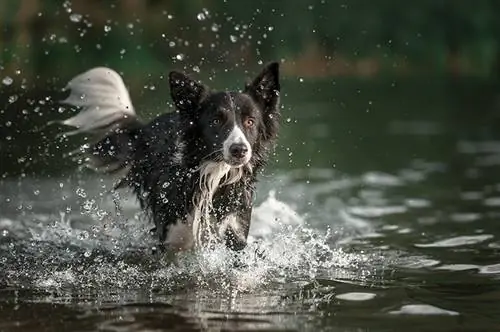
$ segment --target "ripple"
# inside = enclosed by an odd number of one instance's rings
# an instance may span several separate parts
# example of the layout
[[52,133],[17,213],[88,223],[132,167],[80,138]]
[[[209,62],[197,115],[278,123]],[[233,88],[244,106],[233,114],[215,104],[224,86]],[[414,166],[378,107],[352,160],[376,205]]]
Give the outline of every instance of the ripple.
[[372,293],[355,292],[351,292],[349,293],[339,294],[335,296],[337,297],[335,298],[348,301],[365,301],[370,300],[376,297],[376,294]]
[[486,141],[478,142],[466,141],[462,141],[457,143],[457,150],[462,153],[466,154],[489,153],[500,153],[500,141]]
[[482,274],[500,274],[500,263],[498,264],[488,265],[481,267],[479,273]]
[[477,265],[469,264],[450,264],[448,265],[444,265],[434,268],[437,270],[457,271],[462,271],[469,270],[480,269],[481,267]]
[[396,176],[390,174],[379,172],[369,172],[365,174],[364,174],[362,178],[363,182],[369,185],[382,186],[400,186],[404,183],[401,179]]
[[463,223],[472,222],[480,219],[481,215],[478,213],[474,213],[470,212],[472,213],[455,213],[450,215],[450,219],[455,222]]
[[411,182],[420,182],[424,180],[425,180],[426,176],[424,172],[410,169],[404,169],[399,172],[399,177],[406,181]]
[[382,228],[382,230],[389,231],[394,231],[399,229],[399,226],[395,225],[383,225]]
[[493,238],[494,236],[490,234],[481,235],[461,236],[457,237],[443,240],[431,243],[425,244],[414,244],[415,247],[425,248],[430,247],[455,247],[474,244],[482,242]]
[[401,266],[412,269],[416,269],[430,267],[434,266],[439,264],[441,262],[438,260],[430,259],[415,257],[411,257],[408,259],[410,262]]
[[469,192],[464,192],[460,193],[460,195],[461,199],[466,200],[478,200],[482,199],[484,194],[481,192],[471,191],[467,191]]
[[407,212],[408,208],[405,206],[386,206],[382,207],[364,206],[355,206],[349,208],[349,213],[359,216],[364,217],[379,217],[392,214],[401,214]]
[[405,205],[411,208],[425,208],[431,206],[431,202],[429,200],[418,198],[410,198],[405,200]]
[[485,206],[496,207],[500,206],[500,197],[489,197],[483,201],[483,203]]
[[395,120],[389,123],[389,132],[398,135],[414,135],[423,136],[438,135],[442,133],[443,129],[442,124],[434,122],[428,121],[417,121],[413,120],[411,121],[399,120]]
[[360,236],[357,238],[370,239],[379,238],[384,237],[384,235],[380,233],[374,232],[370,232],[372,233],[367,233]]
[[399,310],[389,312],[390,314],[407,315],[445,315],[456,316],[460,314],[457,312],[444,309],[430,305],[426,304],[414,304],[412,305],[406,305],[402,306]]
[[482,167],[489,166],[493,166],[500,165],[500,154],[492,154],[484,157],[478,158],[477,157],[476,164],[479,166],[484,166]]

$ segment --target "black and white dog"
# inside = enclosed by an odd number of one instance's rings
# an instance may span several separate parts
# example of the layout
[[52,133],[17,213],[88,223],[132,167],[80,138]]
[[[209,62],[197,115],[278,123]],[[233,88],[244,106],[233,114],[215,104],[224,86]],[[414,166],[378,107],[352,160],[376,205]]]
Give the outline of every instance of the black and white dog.
[[84,133],[91,136],[91,141],[80,149],[84,156],[86,165],[99,172],[120,174],[121,178],[116,187],[130,187],[136,194],[141,206],[153,221],[161,248],[175,251],[184,250],[214,242],[223,243],[236,251],[246,247],[257,175],[265,165],[278,133],[279,125],[279,64],[275,62],[267,65],[257,77],[240,92],[217,92],[179,72],[173,71],[169,74],[171,96],[176,107],[175,112],[163,114],[148,123],[143,123],[135,112],[127,90],[119,74],[108,68],[100,67],[92,69],[72,79],[67,86],[71,89],[69,97],[62,102],[82,109],[74,116],[61,122],[65,125],[77,128],[68,135]]

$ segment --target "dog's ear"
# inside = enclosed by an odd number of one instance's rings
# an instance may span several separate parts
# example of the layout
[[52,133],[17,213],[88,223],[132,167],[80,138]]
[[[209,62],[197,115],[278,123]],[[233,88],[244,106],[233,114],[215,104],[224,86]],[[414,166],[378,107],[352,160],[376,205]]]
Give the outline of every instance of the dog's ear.
[[199,83],[182,73],[176,71],[172,71],[169,75],[169,79],[171,94],[174,103],[179,110],[189,110],[197,107],[206,94],[207,88],[203,84]]
[[260,106],[263,111],[264,128],[262,128],[262,133],[264,141],[269,141],[273,139],[277,136],[279,124],[280,83],[279,80],[279,62],[274,62],[267,65],[255,79],[251,83],[246,85],[245,93],[249,94],[256,103]]
[[279,76],[279,62],[272,62],[264,67],[260,74],[249,84],[246,85],[245,92],[249,94],[265,111],[266,113],[278,111],[280,87]]

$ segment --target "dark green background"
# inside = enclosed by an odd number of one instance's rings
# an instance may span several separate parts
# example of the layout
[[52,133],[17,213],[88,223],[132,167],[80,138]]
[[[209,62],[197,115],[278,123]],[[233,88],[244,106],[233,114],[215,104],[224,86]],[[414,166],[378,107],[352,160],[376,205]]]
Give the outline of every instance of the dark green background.
[[[400,167],[410,159],[434,155],[452,160],[455,141],[459,138],[494,138],[498,121],[498,76],[500,29],[500,2],[483,0],[475,1],[281,1],[100,1],[8,0],[0,3],[1,36],[0,79],[12,78],[12,85],[0,84],[0,150],[2,155],[0,173],[4,177],[28,175],[48,175],[72,170],[75,165],[61,156],[77,146],[78,137],[70,141],[54,139],[60,128],[42,126],[50,120],[67,117],[72,110],[60,109],[57,103],[64,95],[61,90],[74,75],[95,66],[110,66],[122,74],[140,115],[148,119],[171,108],[166,76],[171,69],[182,69],[218,89],[240,88],[259,68],[261,64],[273,60],[282,60],[283,90],[283,128],[274,168],[300,168],[306,165],[337,168],[345,172]],[[420,133],[416,136],[408,132],[408,125]]]

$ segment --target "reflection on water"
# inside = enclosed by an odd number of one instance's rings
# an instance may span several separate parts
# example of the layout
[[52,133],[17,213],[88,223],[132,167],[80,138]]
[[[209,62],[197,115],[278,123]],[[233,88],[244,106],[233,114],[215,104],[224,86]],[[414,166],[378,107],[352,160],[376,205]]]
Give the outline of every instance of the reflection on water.
[[[238,256],[223,247],[180,255],[174,259],[152,255],[149,227],[128,192],[110,193],[111,180],[77,172],[71,176],[33,177],[5,177],[0,183],[0,304],[2,315],[0,331],[76,330],[131,331],[142,330],[270,330],[325,331],[393,330],[490,331],[500,325],[498,301],[500,297],[500,232],[496,223],[500,216],[499,141],[487,127],[452,123],[435,109],[422,111],[419,119],[407,120],[393,109],[382,113],[383,105],[371,108],[365,122],[326,101],[313,103],[294,100],[292,92],[288,100],[291,105],[274,162],[259,185],[249,246]],[[302,112],[313,104],[315,112]],[[350,110],[356,113],[357,105],[353,102]],[[355,103],[363,104],[363,95]]]

